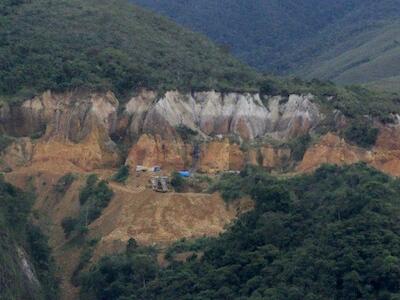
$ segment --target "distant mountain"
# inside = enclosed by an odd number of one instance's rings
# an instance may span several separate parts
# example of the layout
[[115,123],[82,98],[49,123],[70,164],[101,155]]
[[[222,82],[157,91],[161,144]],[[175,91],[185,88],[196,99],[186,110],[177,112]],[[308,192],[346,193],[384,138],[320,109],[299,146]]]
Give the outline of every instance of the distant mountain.
[[101,89],[110,89],[118,93],[122,93],[142,87],[157,89],[211,89],[238,89],[243,88],[257,76],[256,72],[229,55],[204,37],[193,33],[159,16],[133,5],[126,0],[89,0],[85,1],[75,0],[5,0],[0,2],[0,95],[34,95],[47,89],[58,90],[66,90],[76,88]]
[[168,1],[152,0],[131,0],[136,3],[145,6],[170,17],[179,23],[205,34],[226,47],[230,46],[233,53],[251,65],[265,71],[283,75],[292,74],[310,78],[326,79],[347,84],[372,82],[376,86],[394,87],[400,73],[400,24],[397,20],[400,16],[400,0],[336,0],[308,0],[304,1],[286,0],[222,0],[218,1],[172,0]]

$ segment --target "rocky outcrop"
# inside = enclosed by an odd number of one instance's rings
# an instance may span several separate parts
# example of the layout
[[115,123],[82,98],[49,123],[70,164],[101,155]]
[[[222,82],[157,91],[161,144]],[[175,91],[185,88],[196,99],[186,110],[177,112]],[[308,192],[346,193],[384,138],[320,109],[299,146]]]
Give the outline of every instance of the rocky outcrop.
[[304,172],[312,171],[323,164],[334,164],[339,165],[352,164],[357,162],[367,160],[367,152],[359,147],[349,145],[345,140],[331,133],[328,133],[319,140],[320,141],[308,149],[305,154],[302,161],[297,168],[297,171]]
[[119,104],[113,93],[93,94],[73,92],[59,94],[48,91],[41,95],[25,102],[18,108],[14,107],[13,111],[18,111],[18,121],[12,112],[9,116],[11,123],[18,123],[10,133],[9,128],[7,133],[24,136],[43,135],[35,143],[31,150],[31,163],[55,161],[62,165],[66,163],[71,163],[84,170],[90,170],[101,167],[114,165],[120,160],[115,145],[109,136],[115,131],[117,123],[117,113]]
[[0,164],[0,171],[10,171],[16,168],[20,167],[25,166],[31,163],[34,149],[34,146],[30,138],[19,138],[14,141],[11,145],[7,147],[1,157]]
[[104,130],[105,137],[111,134],[115,129],[117,118],[118,101],[112,93],[99,94],[75,93],[70,93],[56,94],[49,91],[40,96],[24,102],[21,107],[21,112],[23,120],[23,125],[26,129],[26,135],[32,134],[44,129],[46,139],[68,140],[74,142],[79,142],[87,137],[93,129],[99,129]]
[[71,164],[77,167],[83,171],[91,171],[95,169],[107,167],[115,167],[120,160],[118,153],[112,149],[116,146],[112,144],[108,144],[103,140],[104,134],[94,129],[85,139],[78,143],[75,143],[68,140],[40,140],[35,146],[31,162],[33,164],[48,164],[65,168],[66,165]]
[[201,155],[199,160],[198,169],[199,171],[210,174],[217,173],[222,171],[235,170],[241,170],[245,166],[246,162],[246,155],[240,148],[238,144],[232,144],[226,139],[219,141],[213,141],[209,143],[202,145],[201,150]]
[[159,135],[154,136],[147,134],[143,134],[139,139],[137,143],[133,145],[129,153],[126,163],[134,170],[138,165],[146,167],[161,166],[163,170],[170,171],[186,169],[195,169],[200,172],[211,174],[226,171],[239,171],[247,164],[262,166],[269,169],[280,168],[289,162],[291,154],[288,148],[276,148],[270,145],[242,149],[239,144],[233,143],[226,138],[216,139],[201,143],[198,147],[198,153],[196,154],[195,146],[191,144],[185,143],[179,138],[172,140],[164,139]]
[[179,170],[188,168],[192,160],[191,158],[193,149],[191,145],[185,144],[180,140],[168,140],[162,139],[160,135],[155,136],[144,134],[139,139],[137,143],[130,150],[126,163],[128,165],[134,170],[139,165],[147,167],[160,166],[165,170]]
[[400,176],[400,125],[389,125],[381,127],[380,130],[375,147],[373,149],[372,154],[372,158],[370,162],[371,165],[382,171],[395,176]]
[[158,99],[155,93],[143,91],[127,103],[124,115],[132,119],[127,133],[135,137],[139,136],[143,133],[158,134],[163,135],[163,137],[176,135],[175,129],[178,125],[183,125],[196,131],[205,136],[234,134],[245,140],[249,140],[267,135],[280,139],[286,139],[295,135],[304,134],[316,126],[323,118],[318,108],[312,101],[312,95],[301,96],[293,94],[287,98],[279,97],[268,97],[261,99],[259,94],[251,94],[204,92],[189,94],[184,94],[177,92],[168,92]]
[[259,149],[259,155],[258,164],[256,165],[260,165],[265,168],[270,170],[279,169],[285,166],[289,165],[291,156],[291,150],[288,148],[284,148],[286,147],[279,148],[268,145],[264,146]]
[[[142,90],[120,109],[118,101],[112,93],[93,93],[73,92],[58,94],[49,91],[24,103],[20,107],[4,105],[0,108],[0,118],[12,126],[12,132],[9,127],[0,129],[16,136],[41,136],[35,143],[31,157],[32,163],[55,162],[62,164],[70,163],[86,171],[116,164],[119,160],[118,152],[111,137],[127,144],[134,143],[125,162],[132,167],[139,165],[160,165],[167,169],[195,168],[203,172],[212,173],[229,170],[240,170],[247,163],[261,165],[267,168],[274,168],[282,165],[290,154],[287,149],[280,150],[268,145],[263,145],[258,149],[244,151],[238,144],[230,143],[225,137],[235,136],[238,141],[250,141],[267,136],[280,140],[286,140],[313,130],[324,117],[320,112],[311,95],[292,95],[288,97],[262,97],[258,94],[205,92],[183,94],[175,91],[166,92],[163,96],[158,96],[155,92]],[[188,141],[180,136],[179,127],[188,128],[197,134],[195,141]]]
[[321,138],[318,143],[311,147],[307,150],[302,161],[297,168],[297,172],[306,172],[314,170],[322,164],[326,163],[340,165],[352,164],[358,162],[365,162],[381,171],[394,176],[400,176],[400,125],[393,126],[388,125],[380,127],[380,131],[375,145],[370,151],[350,144],[343,139],[331,133],[329,133]]

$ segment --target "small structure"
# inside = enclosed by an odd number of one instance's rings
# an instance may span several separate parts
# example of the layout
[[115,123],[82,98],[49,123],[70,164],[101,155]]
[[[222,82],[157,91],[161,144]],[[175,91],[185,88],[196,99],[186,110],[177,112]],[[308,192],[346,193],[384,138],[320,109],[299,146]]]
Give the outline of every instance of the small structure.
[[186,178],[191,176],[191,173],[190,172],[185,170],[186,171],[179,171],[178,173],[181,177],[185,177]]
[[151,171],[155,173],[157,172],[161,172],[161,167],[159,166],[153,166],[152,168],[151,166]]
[[141,165],[137,165],[136,168],[136,172],[144,172],[148,171],[148,168],[145,167]]
[[157,192],[160,192],[165,193],[169,191],[169,178],[166,176],[156,176],[151,178],[152,189]]

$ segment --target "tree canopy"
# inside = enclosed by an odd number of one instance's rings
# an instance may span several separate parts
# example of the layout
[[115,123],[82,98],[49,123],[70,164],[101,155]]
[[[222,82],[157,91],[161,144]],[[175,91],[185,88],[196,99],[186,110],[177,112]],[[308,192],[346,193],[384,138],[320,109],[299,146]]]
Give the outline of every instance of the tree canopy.
[[205,245],[201,256],[193,255],[184,262],[173,261],[166,269],[157,267],[153,255],[142,261],[147,267],[137,267],[137,261],[124,254],[103,259],[87,273],[82,288],[85,293],[91,293],[98,299],[380,299],[400,299],[400,203],[399,198],[400,182],[362,164],[345,167],[323,166],[313,174],[282,180],[271,177],[262,171],[248,168],[238,176],[230,175],[243,192],[252,196],[256,205],[254,210],[241,216],[234,225],[217,239],[212,239]]

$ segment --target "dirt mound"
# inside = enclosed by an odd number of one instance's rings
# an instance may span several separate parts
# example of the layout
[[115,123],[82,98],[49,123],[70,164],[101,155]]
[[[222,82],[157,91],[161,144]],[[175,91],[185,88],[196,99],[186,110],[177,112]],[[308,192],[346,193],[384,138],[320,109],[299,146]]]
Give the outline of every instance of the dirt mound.
[[226,206],[218,194],[180,194],[174,193],[160,194],[147,189],[136,188],[129,191],[125,188],[121,189],[112,185],[115,195],[111,203],[103,212],[102,216],[90,226],[90,231],[93,236],[102,237],[96,252],[96,256],[100,256],[106,253],[114,252],[119,245],[125,245],[129,238],[133,237],[141,244],[147,245],[158,244],[167,244],[185,237],[215,236],[223,231],[225,226],[235,218],[236,212],[235,208]]

